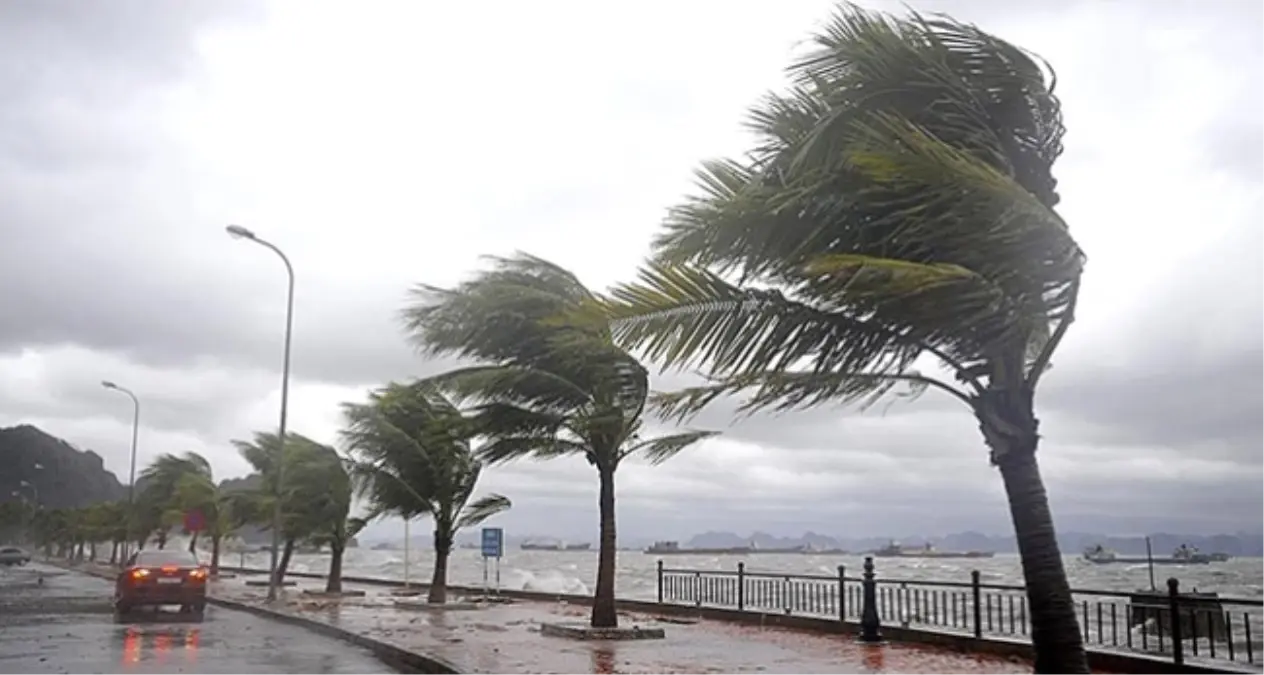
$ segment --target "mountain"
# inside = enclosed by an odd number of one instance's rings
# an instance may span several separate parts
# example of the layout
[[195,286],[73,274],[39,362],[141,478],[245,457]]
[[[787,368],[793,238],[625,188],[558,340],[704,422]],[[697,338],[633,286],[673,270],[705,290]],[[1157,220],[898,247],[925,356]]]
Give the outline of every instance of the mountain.
[[[38,497],[38,503],[45,508],[77,508],[101,502],[127,498],[127,489],[112,472],[105,470],[101,456],[89,450],[82,450],[31,425],[20,425],[13,427],[0,429],[0,464],[4,469],[0,474],[0,503],[22,498],[34,500]],[[24,481],[33,487],[23,485]]]
[[[745,536],[725,531],[710,531],[694,536],[681,545],[686,548],[714,548],[748,546],[752,544],[760,548],[785,548],[808,545],[818,548],[837,548],[855,552],[870,551],[886,545],[894,540],[905,546],[919,546],[929,543],[943,551],[991,551],[1001,553],[1017,553],[1017,546],[1013,536],[998,536],[969,531],[941,536],[873,537],[858,538],[835,537],[809,532],[797,537],[779,536],[758,532]],[[1264,556],[1264,535],[1240,532],[1233,534],[1185,534],[1155,533],[1150,535],[1154,556],[1165,556],[1182,544],[1194,546],[1206,552],[1221,552],[1236,556]],[[1090,546],[1099,544],[1125,555],[1145,555],[1145,536],[1113,536],[1104,534],[1069,531],[1059,534],[1059,543],[1064,554],[1075,555]]]

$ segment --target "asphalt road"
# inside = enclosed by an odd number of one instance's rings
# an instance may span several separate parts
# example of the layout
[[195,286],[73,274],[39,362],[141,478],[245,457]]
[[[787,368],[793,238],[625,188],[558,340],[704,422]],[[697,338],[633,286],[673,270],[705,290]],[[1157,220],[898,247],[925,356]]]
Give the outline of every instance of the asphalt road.
[[171,612],[138,618],[127,623],[115,623],[110,601],[112,586],[109,581],[33,563],[24,567],[0,568],[0,673],[386,673],[395,672],[361,647],[247,613],[208,606],[202,623]]

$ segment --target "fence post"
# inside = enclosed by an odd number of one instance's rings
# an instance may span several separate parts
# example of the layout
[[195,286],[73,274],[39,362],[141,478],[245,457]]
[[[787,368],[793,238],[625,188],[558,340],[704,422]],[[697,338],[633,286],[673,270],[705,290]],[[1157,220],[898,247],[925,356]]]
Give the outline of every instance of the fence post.
[[862,608],[860,642],[873,644],[882,642],[882,637],[880,631],[880,619],[877,606],[877,595],[873,559],[870,555],[864,559],[862,587]]
[[659,605],[663,604],[664,598],[664,567],[663,562],[660,558],[656,564],[656,569],[657,601]]
[[744,611],[745,607],[745,566],[744,562],[737,562],[737,605],[738,611]]
[[845,568],[844,564],[837,567],[838,575],[838,596],[839,620],[841,624],[846,621],[846,607]]
[[973,607],[973,630],[975,638],[982,638],[982,604],[980,574],[978,570],[971,571],[971,584]]
[[1170,634],[1173,652],[1173,662],[1178,665],[1184,664],[1183,643],[1183,633],[1180,614],[1179,580],[1175,578],[1169,578],[1167,582],[1169,601],[1170,625]]

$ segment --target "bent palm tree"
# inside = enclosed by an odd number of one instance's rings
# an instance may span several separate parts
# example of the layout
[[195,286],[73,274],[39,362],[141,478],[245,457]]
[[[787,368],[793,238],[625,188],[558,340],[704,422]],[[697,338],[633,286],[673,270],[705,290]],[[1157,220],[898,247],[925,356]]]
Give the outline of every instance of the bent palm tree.
[[[672,211],[638,283],[615,288],[606,308],[622,345],[642,349],[666,366],[703,365],[713,382],[658,400],[667,416],[689,416],[720,395],[748,391],[742,410],[797,408],[833,401],[868,404],[890,393],[917,394],[931,386],[965,403],[976,417],[1007,491],[1030,601],[1037,672],[1087,672],[1084,650],[1035,452],[1038,440],[1033,393],[1073,318],[1084,256],[1054,208],[1058,200],[1050,167],[1062,150],[1059,105],[1038,62],[1012,44],[947,18],[893,19],[846,6],[815,40],[815,50],[791,68],[796,83],[788,94],[771,95],[751,113],[750,125],[760,138],[749,160],[708,162],[700,174],[704,193]],[[913,369],[915,360],[935,359],[952,374],[949,381]]]
[[371,393],[367,404],[343,404],[348,425],[342,434],[353,457],[349,467],[361,494],[368,498],[373,518],[389,514],[409,519],[429,515],[434,521],[433,543],[436,558],[427,601],[445,604],[448,560],[456,533],[463,528],[472,527],[512,506],[508,498],[494,493],[470,502],[483,466],[476,460],[470,446],[470,428],[460,410],[434,385],[423,381],[406,385],[393,383]]
[[339,456],[334,449],[298,434],[288,433],[283,451],[277,433],[256,432],[252,441],[233,440],[233,444],[261,477],[260,488],[251,494],[236,497],[250,502],[241,506],[242,511],[253,515],[257,524],[267,528],[272,527],[271,514],[276,500],[281,500],[281,537],[284,543],[275,573],[279,582],[283,581],[297,543],[312,536],[322,527],[333,521],[346,518],[346,510],[338,511],[339,500],[332,495],[340,490],[349,491],[349,484]]
[[204,524],[204,533],[211,541],[210,575],[218,577],[222,541],[247,521],[250,505],[242,501],[247,499],[243,494],[230,492],[216,483],[211,474],[192,473],[184,476],[176,486],[175,499],[182,511],[194,510],[202,513]]
[[[191,476],[195,479],[211,480],[212,469],[208,461],[197,452],[187,452],[179,456],[169,453],[161,455],[142,471],[140,478],[147,482],[139,500],[148,516],[157,527],[158,532],[159,548],[165,548],[168,531],[182,521],[182,506],[178,494],[181,483]],[[197,532],[191,533],[188,550],[192,553],[196,551]]]
[[692,431],[642,440],[642,415],[649,393],[648,374],[640,363],[613,343],[608,326],[583,319],[581,314],[596,298],[570,271],[526,254],[507,259],[494,258],[494,268],[451,290],[423,286],[415,291],[416,303],[405,311],[406,321],[422,351],[432,354],[455,354],[481,363],[436,377],[435,381],[476,403],[471,421],[478,433],[488,439],[477,455],[492,463],[527,457],[542,459],[581,454],[598,472],[600,527],[599,560],[591,626],[600,628],[617,626],[614,591],[616,552],[615,473],[623,459],[637,453],[656,464],[713,433]]

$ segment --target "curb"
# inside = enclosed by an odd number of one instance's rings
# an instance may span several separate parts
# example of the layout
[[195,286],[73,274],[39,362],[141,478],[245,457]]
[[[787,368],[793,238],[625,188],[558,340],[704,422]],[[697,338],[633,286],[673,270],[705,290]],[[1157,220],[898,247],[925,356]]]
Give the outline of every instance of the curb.
[[456,667],[443,660],[402,649],[393,645],[332,625],[279,611],[226,599],[208,596],[208,603],[228,609],[247,612],[280,622],[302,627],[317,633],[342,640],[370,650],[379,659],[403,673],[451,674],[461,673]]
[[[208,595],[206,600],[210,604],[227,609],[245,612],[283,623],[301,627],[326,636],[335,638],[367,649],[385,664],[403,673],[456,674],[461,672],[457,667],[441,659],[406,650],[382,641],[359,634],[333,625],[267,608]],[[105,572],[50,563],[65,570],[105,579],[113,578]]]

